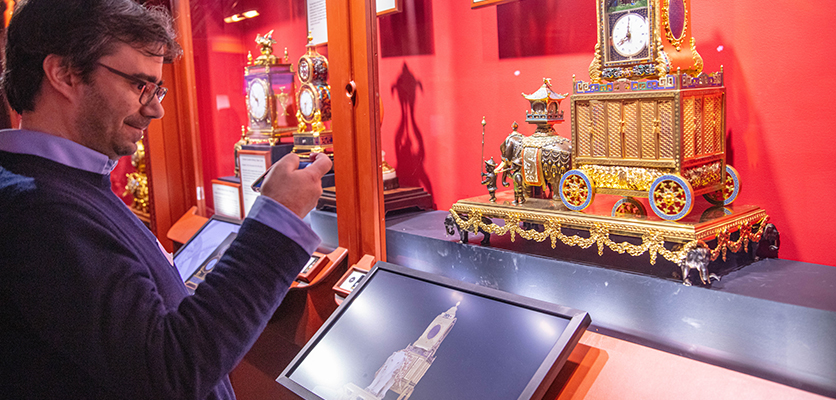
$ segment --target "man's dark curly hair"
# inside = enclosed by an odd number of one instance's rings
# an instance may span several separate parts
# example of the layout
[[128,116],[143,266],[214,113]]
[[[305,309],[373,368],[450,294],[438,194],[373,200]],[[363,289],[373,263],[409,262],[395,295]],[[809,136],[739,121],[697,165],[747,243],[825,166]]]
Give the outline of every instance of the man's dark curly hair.
[[7,31],[2,87],[12,108],[19,113],[32,110],[44,76],[43,61],[51,53],[62,58],[64,65],[80,75],[84,81],[88,82],[98,60],[114,52],[118,43],[125,43],[150,56],[162,56],[165,62],[170,62],[179,56],[183,50],[176,41],[171,17],[164,8],[155,6],[147,7],[130,0],[22,0],[17,3]]

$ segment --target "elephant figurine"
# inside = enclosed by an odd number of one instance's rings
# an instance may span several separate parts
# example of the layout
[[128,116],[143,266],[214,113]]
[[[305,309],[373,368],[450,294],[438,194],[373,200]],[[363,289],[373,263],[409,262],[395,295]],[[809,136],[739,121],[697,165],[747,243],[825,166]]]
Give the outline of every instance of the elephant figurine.
[[708,247],[704,242],[700,241],[694,248],[687,252],[685,257],[681,260],[679,265],[682,275],[683,284],[690,287],[692,284],[689,278],[689,274],[692,269],[698,271],[701,282],[705,285],[710,285],[711,279],[720,280],[719,276],[709,271],[708,268],[710,261],[710,251]]
[[515,178],[515,173],[521,173],[522,183],[526,189],[533,187],[541,187],[545,193],[546,186],[551,189],[551,199],[559,201],[558,187],[562,175],[571,168],[571,144],[568,139],[555,135],[536,132],[531,136],[527,137],[516,131],[518,125],[514,124],[514,131],[508,135],[500,146],[502,161],[495,171],[502,172],[502,186],[509,186],[506,182],[507,177]]
[[764,232],[760,241],[753,244],[755,251],[754,259],[759,260],[765,258],[777,258],[780,245],[780,235],[775,225],[771,223],[768,223],[765,228]]

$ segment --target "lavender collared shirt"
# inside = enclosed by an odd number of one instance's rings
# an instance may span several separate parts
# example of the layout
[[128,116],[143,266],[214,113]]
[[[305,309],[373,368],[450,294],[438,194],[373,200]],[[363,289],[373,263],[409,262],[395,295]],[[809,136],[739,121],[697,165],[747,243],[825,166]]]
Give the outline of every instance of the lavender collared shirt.
[[[25,130],[8,129],[0,131],[0,151],[37,156],[51,160],[73,168],[104,175],[110,174],[120,160],[112,160],[103,154],[67,139],[41,132]],[[259,196],[247,216],[281,233],[294,241],[310,254],[317,248],[321,241],[317,234],[300,218],[284,206],[269,197]]]

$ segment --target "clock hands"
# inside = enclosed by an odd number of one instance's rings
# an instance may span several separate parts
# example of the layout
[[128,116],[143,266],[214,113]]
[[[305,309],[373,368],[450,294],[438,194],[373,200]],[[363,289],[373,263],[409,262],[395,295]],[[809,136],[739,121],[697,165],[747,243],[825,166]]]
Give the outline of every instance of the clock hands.
[[629,30],[627,34],[627,35],[618,42],[618,44],[619,46],[623,44],[626,41],[630,41],[631,37],[630,38]]
[[632,18],[631,19],[630,14],[626,14],[628,15],[625,15],[626,21],[627,21],[626,34],[617,44],[619,46],[623,45],[626,42],[632,42],[632,38],[630,26]]

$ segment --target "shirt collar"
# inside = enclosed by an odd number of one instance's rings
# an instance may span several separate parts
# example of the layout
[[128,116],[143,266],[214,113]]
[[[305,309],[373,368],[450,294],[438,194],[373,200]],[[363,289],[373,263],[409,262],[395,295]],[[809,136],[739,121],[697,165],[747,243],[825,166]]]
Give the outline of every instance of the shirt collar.
[[112,160],[103,154],[70,140],[46,133],[34,131],[13,129],[0,130],[0,151],[37,156],[51,160],[73,168],[104,175],[110,174],[120,160]]

